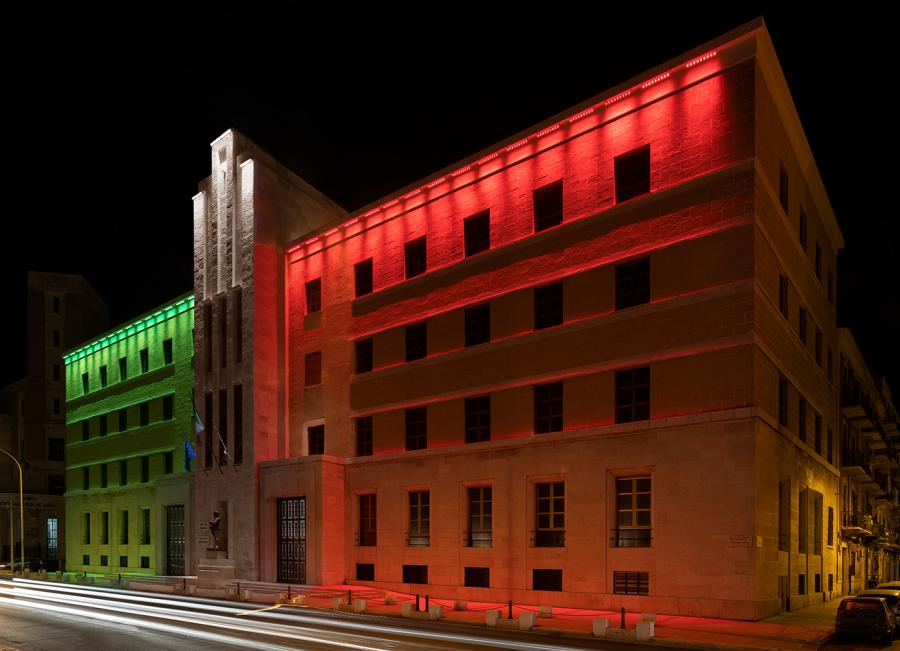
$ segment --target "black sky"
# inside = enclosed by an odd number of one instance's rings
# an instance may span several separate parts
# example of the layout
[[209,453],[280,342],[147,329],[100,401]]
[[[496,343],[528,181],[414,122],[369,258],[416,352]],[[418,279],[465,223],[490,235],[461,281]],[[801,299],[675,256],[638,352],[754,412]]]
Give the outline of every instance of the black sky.
[[632,14],[554,4],[543,15],[514,13],[490,16],[478,6],[440,4],[402,17],[358,15],[350,9],[330,21],[305,14],[301,4],[255,3],[251,9],[218,5],[114,14],[73,10],[67,14],[41,9],[10,15],[3,47],[6,64],[6,210],[0,271],[6,289],[0,331],[9,345],[0,367],[0,386],[24,375],[25,277],[29,269],[83,274],[109,304],[116,324],[191,288],[192,242],[191,198],[209,171],[209,142],[229,127],[237,128],[339,204],[351,211],[762,14],[770,31],[846,241],[838,269],[839,325],[851,326],[873,372],[886,375],[900,397],[898,232],[892,193],[895,108],[889,96],[896,59],[891,21],[871,15],[795,14],[759,6],[688,12],[684,3],[666,14],[641,4]]

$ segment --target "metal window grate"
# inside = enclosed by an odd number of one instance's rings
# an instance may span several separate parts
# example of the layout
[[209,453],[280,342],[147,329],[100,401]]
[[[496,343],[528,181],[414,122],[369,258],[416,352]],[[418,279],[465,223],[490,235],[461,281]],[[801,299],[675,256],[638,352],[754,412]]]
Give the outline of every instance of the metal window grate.
[[649,595],[649,572],[621,571],[614,571],[614,594],[635,595]]

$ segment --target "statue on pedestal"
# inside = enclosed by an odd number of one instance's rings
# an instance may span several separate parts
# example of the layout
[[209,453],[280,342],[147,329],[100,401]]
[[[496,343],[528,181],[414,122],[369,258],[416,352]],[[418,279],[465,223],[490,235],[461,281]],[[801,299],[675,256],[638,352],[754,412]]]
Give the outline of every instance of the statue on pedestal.
[[213,511],[213,517],[209,522],[209,531],[212,538],[212,545],[211,549],[219,550],[220,548],[221,519],[219,511]]

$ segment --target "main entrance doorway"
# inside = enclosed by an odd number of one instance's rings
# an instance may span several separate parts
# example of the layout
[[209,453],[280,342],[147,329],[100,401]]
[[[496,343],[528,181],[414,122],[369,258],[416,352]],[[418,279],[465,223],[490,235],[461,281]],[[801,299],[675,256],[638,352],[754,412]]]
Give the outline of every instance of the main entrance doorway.
[[306,501],[305,497],[278,498],[277,505],[277,581],[284,583],[306,583]]
[[166,536],[167,562],[166,566],[168,575],[185,576],[185,537],[184,514],[184,505],[172,505],[166,507]]

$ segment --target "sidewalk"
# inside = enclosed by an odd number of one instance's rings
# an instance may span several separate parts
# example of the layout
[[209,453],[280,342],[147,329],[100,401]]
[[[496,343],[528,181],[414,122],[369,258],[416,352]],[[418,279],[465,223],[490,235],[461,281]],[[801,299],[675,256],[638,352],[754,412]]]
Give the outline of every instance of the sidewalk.
[[[657,644],[695,648],[722,649],[815,649],[828,639],[833,630],[836,611],[841,599],[837,599],[760,621],[746,621],[667,615],[656,615],[655,640]],[[513,606],[513,618],[517,620],[520,614],[531,612],[536,614],[533,632],[554,635],[592,636],[593,618],[607,618],[610,622],[610,629],[620,626],[620,612],[583,610],[567,608],[553,608],[551,618],[537,616],[538,607]],[[366,611],[370,614],[399,617],[404,603],[415,604],[415,595],[389,592],[385,595],[397,600],[395,604],[385,603],[385,598],[371,589],[355,586],[323,586],[316,589],[322,597],[313,592],[303,599],[307,607],[331,609],[334,595],[342,593],[341,604],[347,604],[347,590],[367,600]],[[430,599],[430,605],[444,606],[442,621],[485,627],[485,610],[500,610],[503,618],[508,618],[508,607],[504,605],[468,601],[466,610],[454,610],[454,601],[445,599]],[[626,613],[626,627],[633,630],[640,619],[640,613]],[[421,610],[425,609],[423,596],[420,601]],[[342,610],[350,609],[343,605]]]

